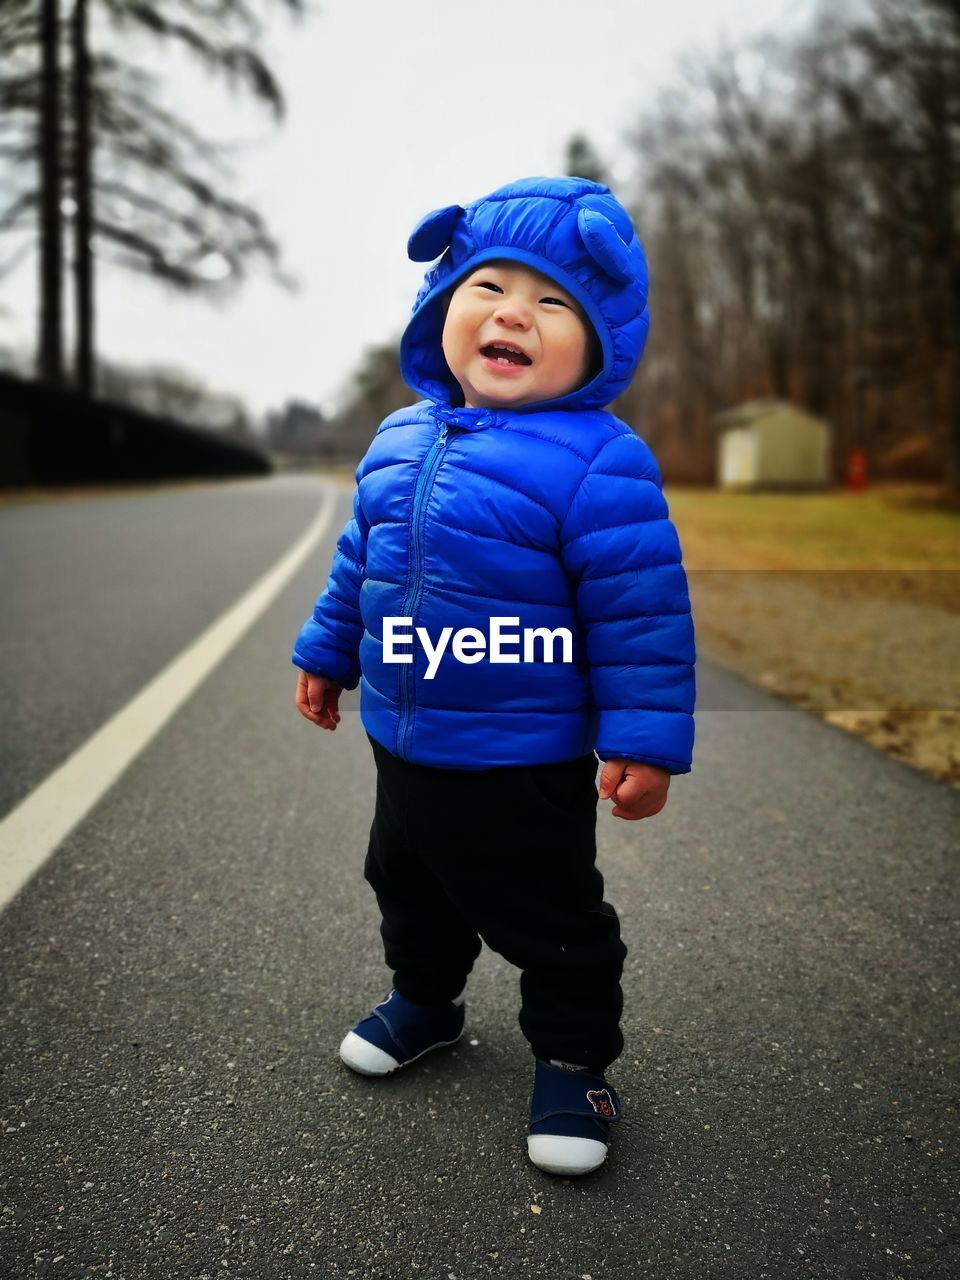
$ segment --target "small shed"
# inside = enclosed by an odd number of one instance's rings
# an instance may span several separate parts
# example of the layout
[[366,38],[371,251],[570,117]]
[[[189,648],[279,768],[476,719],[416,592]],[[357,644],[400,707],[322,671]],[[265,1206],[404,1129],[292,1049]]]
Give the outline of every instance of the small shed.
[[719,487],[726,489],[803,488],[826,487],[830,481],[830,428],[826,422],[783,400],[764,399],[745,403],[716,415],[713,421],[717,437],[717,474]]

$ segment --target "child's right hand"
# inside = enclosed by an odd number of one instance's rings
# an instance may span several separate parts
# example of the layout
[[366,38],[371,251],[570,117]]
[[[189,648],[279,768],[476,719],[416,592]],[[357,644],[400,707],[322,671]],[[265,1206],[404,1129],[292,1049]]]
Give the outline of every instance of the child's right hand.
[[295,700],[298,711],[306,718],[322,728],[334,731],[340,720],[338,702],[343,686],[337,681],[308,673],[302,670],[299,673]]

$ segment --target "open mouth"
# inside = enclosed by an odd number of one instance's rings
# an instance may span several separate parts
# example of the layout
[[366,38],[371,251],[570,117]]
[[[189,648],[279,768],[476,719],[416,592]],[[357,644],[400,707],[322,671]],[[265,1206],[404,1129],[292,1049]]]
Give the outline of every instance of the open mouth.
[[532,362],[530,358],[522,352],[502,344],[489,344],[480,349],[482,355],[501,364],[520,365],[530,365]]

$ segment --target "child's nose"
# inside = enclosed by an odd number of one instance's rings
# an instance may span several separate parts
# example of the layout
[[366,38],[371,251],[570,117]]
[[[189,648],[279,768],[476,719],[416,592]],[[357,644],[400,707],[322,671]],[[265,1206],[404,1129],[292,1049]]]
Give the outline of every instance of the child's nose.
[[500,303],[496,312],[497,317],[512,325],[529,325],[531,312],[528,304],[521,299],[504,298]]

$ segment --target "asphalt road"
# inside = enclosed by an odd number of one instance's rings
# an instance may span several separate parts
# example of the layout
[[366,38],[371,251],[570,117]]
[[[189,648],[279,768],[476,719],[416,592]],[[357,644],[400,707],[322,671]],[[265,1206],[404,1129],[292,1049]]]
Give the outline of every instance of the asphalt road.
[[[290,643],[322,584],[350,496],[341,491],[330,534],[282,594],[0,916],[0,1277],[307,1277],[605,1280],[819,1277],[955,1277],[960,1271],[957,1201],[958,794],[800,712],[702,664],[695,772],[674,781],[666,810],[641,824],[599,818],[600,861],[630,949],[624,978],[626,1051],[611,1073],[626,1110],[604,1170],[584,1181],[549,1178],[527,1163],[524,1144],[532,1062],[517,1025],[518,975],[485,950],[470,982],[465,1040],[387,1082],[355,1078],[337,1061],[341,1034],[388,989],[373,898],[360,871],[375,790],[371,755],[351,701],[336,735],[321,732],[294,712]],[[306,477],[2,509],[2,812],[20,800],[278,558],[319,508],[320,484]]]

